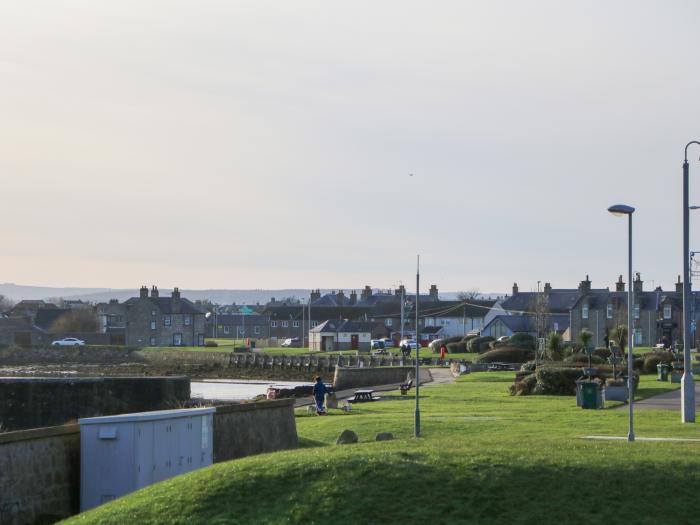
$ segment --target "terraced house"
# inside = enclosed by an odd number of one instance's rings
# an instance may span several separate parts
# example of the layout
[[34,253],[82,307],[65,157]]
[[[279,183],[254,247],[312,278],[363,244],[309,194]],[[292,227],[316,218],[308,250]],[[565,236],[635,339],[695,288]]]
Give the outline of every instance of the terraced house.
[[153,286],[150,295],[147,287],[142,286],[138,297],[131,298],[124,303],[126,307],[126,318],[125,333],[127,346],[141,347],[150,346],[203,346],[205,337],[205,313],[187,299],[181,298],[179,289],[175,288],[170,297],[160,297],[157,287]]

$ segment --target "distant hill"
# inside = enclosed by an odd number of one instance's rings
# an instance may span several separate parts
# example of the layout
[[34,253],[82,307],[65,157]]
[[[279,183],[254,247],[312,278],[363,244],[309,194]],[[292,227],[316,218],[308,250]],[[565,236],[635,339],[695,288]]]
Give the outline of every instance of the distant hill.
[[[121,302],[138,295],[138,289],[83,288],[75,287],[66,288],[29,286],[6,283],[0,285],[0,294],[5,296],[16,302],[25,299],[46,299],[60,297],[67,299],[78,299],[95,303],[106,302],[114,298]],[[216,304],[264,304],[270,301],[273,297],[278,300],[290,297],[294,297],[306,300],[310,296],[311,289],[283,289],[231,290],[221,289],[193,290],[181,289],[181,295],[193,301],[200,300],[208,300]],[[441,292],[440,297],[445,300],[453,300],[457,298],[458,292]],[[481,294],[484,298],[500,296],[504,294],[487,293]],[[169,295],[172,289],[158,289],[162,295]],[[336,289],[321,289],[322,294],[337,290]],[[358,294],[363,287],[357,287]]]

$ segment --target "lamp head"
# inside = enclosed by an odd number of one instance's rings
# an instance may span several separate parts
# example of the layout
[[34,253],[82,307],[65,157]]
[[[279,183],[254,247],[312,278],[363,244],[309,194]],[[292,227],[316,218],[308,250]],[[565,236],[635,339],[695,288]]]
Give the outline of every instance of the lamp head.
[[635,208],[627,205],[621,204],[616,204],[608,208],[608,211],[614,215],[618,216],[631,215],[635,212]]

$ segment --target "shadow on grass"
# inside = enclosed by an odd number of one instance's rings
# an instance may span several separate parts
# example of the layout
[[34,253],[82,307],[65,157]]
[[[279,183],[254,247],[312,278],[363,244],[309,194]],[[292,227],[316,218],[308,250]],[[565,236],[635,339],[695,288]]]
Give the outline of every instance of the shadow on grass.
[[328,444],[320,441],[314,440],[308,438],[298,437],[298,448],[311,448],[328,446]]

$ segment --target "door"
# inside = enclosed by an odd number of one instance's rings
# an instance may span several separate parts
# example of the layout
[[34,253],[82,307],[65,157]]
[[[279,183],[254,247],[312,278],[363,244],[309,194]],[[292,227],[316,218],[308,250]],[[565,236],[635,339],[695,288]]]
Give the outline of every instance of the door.
[[359,346],[359,335],[357,334],[351,334],[351,349],[353,350],[357,350]]
[[173,334],[173,346],[182,346],[182,334],[180,333],[177,333]]

